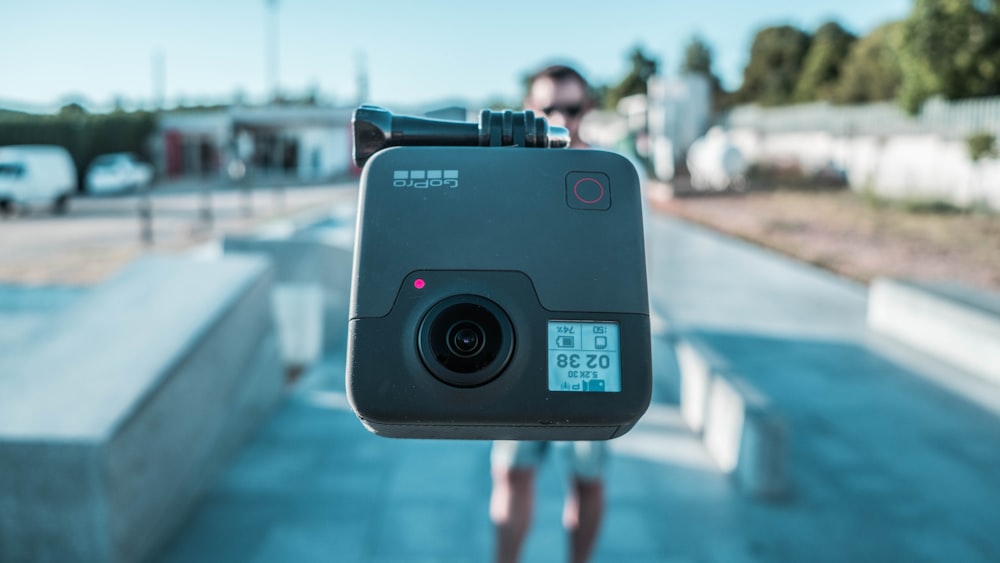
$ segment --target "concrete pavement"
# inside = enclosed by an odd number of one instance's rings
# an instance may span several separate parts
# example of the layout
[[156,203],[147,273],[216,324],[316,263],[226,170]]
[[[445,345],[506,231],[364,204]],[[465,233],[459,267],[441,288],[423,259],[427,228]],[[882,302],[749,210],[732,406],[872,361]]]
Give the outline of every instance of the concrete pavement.
[[[202,506],[160,561],[166,562],[307,561],[489,561],[492,551],[492,529],[488,518],[489,442],[397,440],[375,437],[362,428],[348,406],[343,386],[344,356],[332,356],[311,371],[291,393],[288,402],[212,488]],[[682,538],[704,534],[699,523],[688,518],[691,513],[705,513],[732,496],[726,479],[716,469],[696,438],[687,430],[671,400],[668,381],[658,384],[655,403],[641,423],[627,436],[613,442],[615,454],[608,477],[609,511],[598,552],[598,561],[660,561],[693,560],[685,554]],[[564,488],[564,461],[554,455],[539,475],[535,525],[525,549],[525,561],[556,561],[565,559],[565,540],[560,524]],[[657,347],[657,364],[672,370],[671,348],[663,345]],[[677,374],[660,373],[665,380]]]
[[779,513],[799,516],[786,528],[773,521],[767,531],[774,536],[768,553],[787,554],[777,560],[827,560],[988,561],[1000,559],[1000,510],[1000,479],[994,470],[1000,463],[1000,428],[997,424],[999,389],[911,348],[904,347],[870,331],[865,322],[867,292],[864,286],[715,233],[674,221],[653,221],[655,298],[675,333],[695,333],[769,398],[787,419],[791,433],[789,458],[793,495]]
[[[1000,473],[999,390],[961,371],[871,333],[865,324],[866,288],[803,264],[675,220],[653,214],[648,225],[652,297],[669,330],[654,339],[655,394],[650,411],[629,435],[611,442],[615,453],[607,476],[608,510],[595,561],[988,561],[1000,559]],[[327,357],[294,388],[282,408],[214,484],[188,524],[162,554],[161,562],[240,561],[489,561],[493,536],[488,518],[489,443],[391,440],[369,435],[351,413],[344,396],[342,352]],[[768,397],[789,421],[791,493],[779,503],[758,502],[741,495],[715,466],[696,437],[684,426],[677,409],[677,372],[671,337],[696,333]],[[560,525],[564,467],[552,458],[539,475],[535,522],[522,559],[528,563],[565,560],[565,538]]]

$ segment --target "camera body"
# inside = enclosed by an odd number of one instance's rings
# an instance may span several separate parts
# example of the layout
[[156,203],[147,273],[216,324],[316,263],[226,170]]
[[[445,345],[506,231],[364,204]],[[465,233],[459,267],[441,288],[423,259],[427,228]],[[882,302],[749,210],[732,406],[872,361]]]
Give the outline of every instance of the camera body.
[[627,432],[647,409],[651,393],[650,331],[639,181],[632,163],[618,154],[597,150],[543,150],[519,147],[440,147],[412,146],[381,149],[364,165],[361,180],[348,339],[347,388],[351,406],[369,431],[389,437],[541,440],[608,440]]

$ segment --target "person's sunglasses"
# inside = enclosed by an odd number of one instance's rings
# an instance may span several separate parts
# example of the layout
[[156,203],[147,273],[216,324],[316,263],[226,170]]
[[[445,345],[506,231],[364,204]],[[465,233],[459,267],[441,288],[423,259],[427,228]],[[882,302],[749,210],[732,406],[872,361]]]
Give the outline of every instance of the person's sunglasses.
[[583,111],[583,105],[579,104],[574,105],[553,105],[542,108],[542,112],[547,116],[550,116],[554,113],[558,112],[569,118],[574,118],[580,115]]

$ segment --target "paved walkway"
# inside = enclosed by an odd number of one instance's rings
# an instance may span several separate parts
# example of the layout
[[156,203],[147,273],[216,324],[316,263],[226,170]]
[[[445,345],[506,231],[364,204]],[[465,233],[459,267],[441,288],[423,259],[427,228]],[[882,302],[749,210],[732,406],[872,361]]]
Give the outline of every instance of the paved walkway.
[[[675,221],[657,220],[652,223],[655,286],[653,299],[665,311],[673,331],[694,332],[771,399],[787,420],[792,433],[789,457],[793,494],[786,504],[745,525],[757,529],[760,559],[802,561],[1000,561],[1000,448],[1000,388],[870,332],[865,323],[867,288],[739,241]],[[735,530],[719,529],[727,537]]]
[[[869,333],[864,323],[866,288],[745,244],[657,215],[648,224],[653,299],[671,331],[697,331],[772,399],[790,422],[792,494],[781,503],[769,504],[744,498],[715,468],[698,441],[681,422],[676,406],[677,373],[669,333],[654,338],[654,404],[633,431],[612,443],[615,454],[608,475],[608,510],[595,561],[720,562],[765,561],[994,561],[1000,559],[1000,432],[1000,390]],[[489,489],[489,443],[391,440],[367,434],[350,411],[343,391],[343,353],[335,353],[306,375],[272,419],[209,490],[201,506],[161,558],[161,562],[381,561],[489,561],[493,539],[487,513]],[[528,563],[565,560],[565,539],[560,526],[564,468],[554,458],[539,475],[535,524],[523,560]]]
[[[163,558],[163,562],[310,561],[489,561],[492,548],[492,532],[488,515],[489,481],[489,442],[397,440],[376,437],[364,430],[349,408],[344,391],[344,357],[337,354],[318,366],[292,391],[288,401],[210,491],[200,509]],[[609,473],[609,512],[598,552],[598,561],[686,561],[684,538],[703,533],[687,515],[727,501],[732,495],[727,480],[719,474],[697,440],[684,428],[665,380],[676,377],[669,346],[656,347],[660,381],[655,402],[642,422],[627,436],[613,442],[615,454]],[[536,526],[526,545],[525,561],[557,561],[565,559],[564,537],[560,526],[564,467],[555,455],[539,474]]]

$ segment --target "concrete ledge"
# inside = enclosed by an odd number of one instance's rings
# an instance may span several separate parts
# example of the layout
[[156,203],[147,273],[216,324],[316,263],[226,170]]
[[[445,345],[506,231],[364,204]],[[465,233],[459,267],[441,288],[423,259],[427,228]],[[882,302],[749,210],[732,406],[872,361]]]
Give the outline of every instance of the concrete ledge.
[[[224,255],[257,254],[265,255],[274,262],[276,282],[276,301],[283,301],[282,296],[290,291],[299,293],[303,296],[315,291],[320,297],[321,314],[319,327],[291,327],[280,321],[282,314],[276,310],[283,338],[289,331],[310,333],[318,329],[323,351],[329,352],[343,345],[347,327],[353,258],[353,251],[317,238],[308,239],[244,237],[227,236],[223,242]],[[289,350],[294,364],[299,354]],[[306,320],[302,314],[292,316]],[[295,345],[290,342],[286,347]]]
[[83,287],[61,286],[35,286],[7,284],[0,284],[0,350],[15,350],[35,340],[45,333],[51,318],[79,300],[88,291]]
[[0,352],[0,561],[57,561],[120,562],[145,560],[177,529],[203,489],[274,406],[283,393],[283,377],[270,311],[271,270],[266,260],[243,257],[208,263],[158,257],[137,261],[117,277],[85,294],[77,303],[53,318],[44,335],[19,349]]
[[953,283],[926,283],[887,279],[876,279],[870,288],[868,310],[868,323],[874,329],[984,378],[1000,384],[1000,295]]
[[768,499],[780,497],[787,492],[786,471],[787,426],[784,420],[765,396],[728,366],[726,362],[701,340],[693,336],[684,336],[677,339],[676,354],[680,372],[680,393],[681,413],[685,421],[701,437],[706,448],[721,470],[731,475],[741,490],[753,497]]

